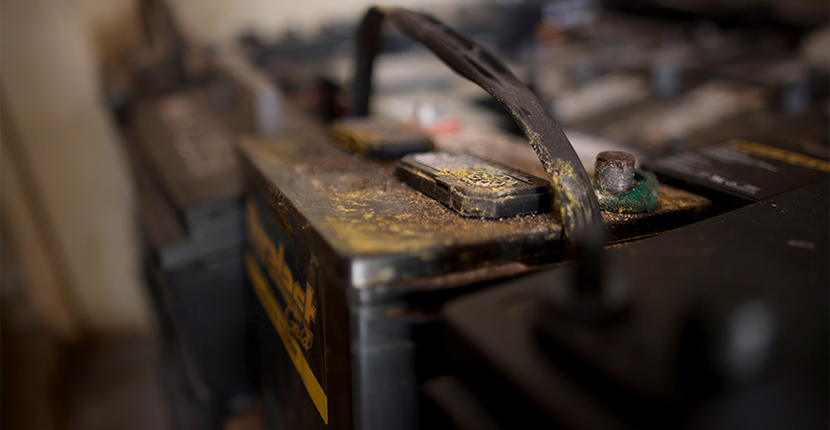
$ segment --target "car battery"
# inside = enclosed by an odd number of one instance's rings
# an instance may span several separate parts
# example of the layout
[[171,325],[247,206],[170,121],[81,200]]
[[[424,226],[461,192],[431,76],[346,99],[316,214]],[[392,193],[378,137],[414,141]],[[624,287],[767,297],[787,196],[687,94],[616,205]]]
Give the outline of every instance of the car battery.
[[131,126],[136,134],[136,146],[138,151],[147,161],[148,168],[153,176],[157,178],[164,194],[169,200],[177,215],[183,223],[189,237],[195,238],[237,235],[242,221],[240,198],[242,186],[232,145],[234,136],[222,119],[211,110],[210,101],[204,91],[198,88],[138,102],[133,110]]
[[[534,71],[534,88],[541,99],[550,105],[557,119],[566,124],[588,114],[611,108],[621,108],[650,96],[669,97],[689,90],[711,75],[711,70],[725,62],[746,57],[751,54],[780,50],[775,33],[769,34],[763,42],[759,42],[757,35],[739,31],[727,31],[707,21],[702,21],[692,24],[687,21],[668,18],[656,19],[614,10],[616,5],[604,5],[608,7],[596,19],[591,32],[579,38],[564,40],[561,34],[553,36],[540,30],[538,38],[542,48],[536,53]],[[543,21],[548,30],[558,27],[556,21],[572,19],[573,15],[566,13],[561,17],[554,16],[555,2],[543,9]],[[567,11],[569,2],[558,2]],[[581,3],[571,2],[574,7]]]
[[739,206],[766,199],[817,181],[826,180],[830,171],[830,146],[827,133],[828,123],[827,118],[813,113],[793,118],[788,118],[764,129],[758,130],[745,130],[741,133],[735,133],[713,144],[648,161],[645,166],[663,181],[707,196],[713,200],[726,203],[726,207]]
[[147,267],[149,282],[168,342],[169,353],[182,357],[187,389],[183,393],[194,407],[201,427],[216,427],[226,414],[242,411],[255,405],[255,395],[249,372],[247,348],[248,319],[244,270],[241,257],[244,229],[244,214],[242,204],[242,181],[233,149],[233,134],[224,122],[224,118],[212,110],[205,89],[189,88],[161,96],[139,100],[130,112],[130,123],[126,131],[140,202],[140,221],[149,253]]
[[[344,146],[317,121],[287,108],[284,133],[277,139],[245,138],[240,145],[247,186],[245,267],[259,303],[256,310],[262,391],[269,423],[276,428],[304,429],[321,428],[405,429],[430,425],[430,415],[421,406],[420,382],[446,370],[439,309],[446,300],[506,278],[511,278],[562,260],[581,229],[604,222],[619,241],[637,234],[651,234],[700,216],[710,203],[704,198],[672,188],[657,189],[657,207],[643,214],[601,213],[588,177],[564,136],[539,101],[494,57],[474,42],[426,16],[402,10],[373,8],[364,20],[355,83],[355,114],[367,114],[371,63],[381,17],[388,16],[411,37],[425,44],[464,76],[479,84],[490,79],[505,87],[493,90],[526,124],[530,142],[552,157],[542,171],[555,186],[488,156],[487,160],[456,152],[416,152],[397,160],[368,156],[390,154],[378,146],[397,143],[388,123],[380,129],[368,127]],[[340,134],[346,125],[354,138],[359,121],[343,120],[330,125],[331,133]],[[473,67],[458,66],[458,62],[470,60]]]
[[768,98],[771,105],[791,114],[807,110],[814,101],[827,94],[828,86],[826,73],[811,67],[806,61],[792,55],[780,55],[760,55],[738,61],[728,62],[715,68],[715,74],[729,79],[756,84],[767,88]]
[[576,121],[570,125],[574,128],[613,140],[639,147],[654,154],[677,151],[693,141],[696,134],[724,124],[742,115],[764,109],[768,105],[764,88],[756,85],[722,79],[711,79],[686,92],[669,98],[648,100],[617,112],[607,112]]
[[231,249],[182,269],[167,273],[149,262],[147,268],[153,299],[162,320],[164,335],[163,351],[167,376],[162,385],[172,404],[178,405],[168,409],[179,429],[207,429],[220,427],[225,416],[246,411],[257,403],[249,362],[250,348],[248,320],[239,318],[240,310],[245,310],[249,301],[239,291],[245,291],[244,278],[240,280],[241,264],[241,249]]
[[594,319],[581,318],[566,301],[575,264],[566,264],[454,299],[443,308],[447,347],[453,363],[451,372],[427,382],[423,388],[446,415],[448,428],[552,428],[583,429],[752,427],[757,428],[826,428],[828,424],[828,284],[830,280],[829,181],[825,179],[656,237],[608,251],[609,291],[615,285],[627,292],[614,305],[597,308]]

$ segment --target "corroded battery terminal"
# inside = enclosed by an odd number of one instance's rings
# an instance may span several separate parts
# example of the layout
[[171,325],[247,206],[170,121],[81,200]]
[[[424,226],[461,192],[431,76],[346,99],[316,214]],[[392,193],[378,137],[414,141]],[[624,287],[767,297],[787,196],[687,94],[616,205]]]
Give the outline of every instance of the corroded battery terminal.
[[595,167],[595,190],[600,207],[604,211],[623,213],[643,213],[654,209],[658,198],[658,181],[652,173],[635,169],[635,158],[632,154],[621,151],[606,151],[597,155]]
[[399,161],[396,167],[396,176],[417,190],[433,198],[461,215],[486,218],[502,218],[518,215],[551,211],[551,197],[548,181],[522,172],[499,165],[468,154],[458,154],[443,152],[428,152],[408,155]]
[[397,158],[410,153],[428,151],[433,148],[433,144],[425,132],[416,126],[397,122],[390,119],[378,117],[354,117],[337,120],[328,129],[334,142],[347,150],[372,158]]

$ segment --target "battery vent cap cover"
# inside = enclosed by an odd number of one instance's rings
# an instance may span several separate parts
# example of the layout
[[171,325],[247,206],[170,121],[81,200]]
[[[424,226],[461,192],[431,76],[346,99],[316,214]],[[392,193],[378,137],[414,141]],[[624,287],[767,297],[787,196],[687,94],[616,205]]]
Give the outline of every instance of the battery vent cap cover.
[[396,176],[415,189],[436,200],[458,213],[465,216],[487,218],[501,218],[519,215],[551,211],[551,192],[548,181],[471,155],[445,152],[425,152],[406,155],[396,164]]
[[397,158],[413,152],[429,151],[433,149],[433,144],[428,135],[417,126],[403,123],[381,117],[354,117],[338,119],[330,125],[329,130],[331,137],[335,143],[347,150],[371,158]]

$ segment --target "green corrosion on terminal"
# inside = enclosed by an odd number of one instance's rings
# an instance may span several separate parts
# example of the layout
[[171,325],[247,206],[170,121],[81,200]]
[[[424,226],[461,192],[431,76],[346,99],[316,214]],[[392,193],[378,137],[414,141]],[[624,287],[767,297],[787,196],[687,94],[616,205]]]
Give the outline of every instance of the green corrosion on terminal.
[[634,172],[634,186],[627,190],[620,192],[602,191],[597,188],[596,193],[601,209],[604,211],[620,213],[641,213],[651,211],[656,206],[658,198],[657,190],[659,185],[655,176],[651,173],[637,169]]

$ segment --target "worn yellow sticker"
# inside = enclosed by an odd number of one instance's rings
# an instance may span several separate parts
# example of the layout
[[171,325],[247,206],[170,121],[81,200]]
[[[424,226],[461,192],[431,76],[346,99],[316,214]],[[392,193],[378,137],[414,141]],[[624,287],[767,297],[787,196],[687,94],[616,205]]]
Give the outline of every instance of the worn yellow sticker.
[[743,139],[733,139],[728,142],[729,146],[743,151],[753,155],[772,159],[784,162],[793,165],[808,168],[825,172],[830,172],[830,163],[826,161],[783,149],[772,147]]
[[324,422],[328,425],[327,396],[302,353],[303,349],[289,328],[282,310],[255,258],[250,252],[246,252],[245,257],[247,273],[259,300],[266,311],[281,340],[305,387]]

